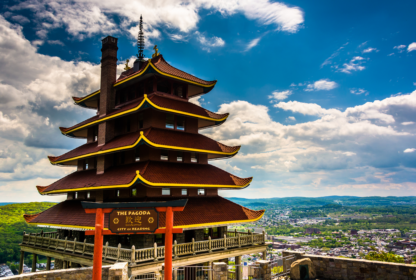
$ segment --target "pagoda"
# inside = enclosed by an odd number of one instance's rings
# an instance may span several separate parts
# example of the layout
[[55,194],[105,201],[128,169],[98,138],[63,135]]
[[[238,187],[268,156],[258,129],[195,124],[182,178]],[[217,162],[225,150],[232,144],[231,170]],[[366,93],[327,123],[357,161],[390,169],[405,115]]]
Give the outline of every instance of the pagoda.
[[[186,198],[188,202],[183,212],[174,213],[174,227],[184,228],[184,234],[175,234],[174,239],[177,244],[225,237],[228,225],[258,221],[263,216],[264,210],[254,211],[232,202],[218,195],[218,189],[242,189],[248,187],[253,178],[241,178],[209,164],[210,160],[230,158],[238,153],[240,146],[227,146],[199,133],[202,129],[224,124],[229,114],[214,113],[190,102],[190,98],[209,93],[218,82],[203,80],[171,66],[159,52],[156,46],[153,56],[145,61],[143,54],[144,41],[142,30],[138,40],[139,54],[131,69],[128,65],[117,79],[117,38],[109,36],[102,40],[101,83],[100,89],[84,97],[73,97],[75,104],[84,108],[96,110],[96,115],[70,127],[59,127],[63,136],[86,139],[86,143],[62,155],[48,157],[52,165],[75,166],[76,171],[47,186],[36,186],[40,195],[66,195],[66,200],[36,215],[23,215],[28,224],[58,229],[59,238],[93,243],[93,236],[85,236],[85,231],[94,229],[95,215],[85,213],[80,201],[115,202],[171,201]],[[104,241],[109,246],[131,248],[133,244],[136,249],[163,246],[165,238],[160,234],[105,235]],[[160,212],[159,227],[164,229],[165,215]],[[108,229],[108,217],[106,215],[104,228]]]

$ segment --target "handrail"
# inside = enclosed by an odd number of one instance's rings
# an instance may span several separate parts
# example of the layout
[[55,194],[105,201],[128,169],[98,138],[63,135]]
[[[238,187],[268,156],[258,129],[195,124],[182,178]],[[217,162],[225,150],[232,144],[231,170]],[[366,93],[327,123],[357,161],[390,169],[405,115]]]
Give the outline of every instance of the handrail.
[[[239,232],[233,231],[225,233],[223,238],[198,241],[192,240],[192,242],[178,244],[175,239],[173,249],[173,256],[176,258],[180,256],[190,255],[194,255],[198,253],[209,253],[213,251],[225,250],[247,246],[265,244],[265,234],[257,234],[250,232]],[[65,252],[87,256],[93,256],[94,248],[94,244],[86,243],[86,240],[80,242],[76,240],[60,239],[57,232],[39,233],[33,234],[24,232],[22,244],[32,246],[50,249],[51,250]],[[103,259],[116,262],[121,261],[132,263],[139,263],[149,261],[157,261],[165,258],[165,246],[159,246],[155,243],[153,248],[136,249],[133,245],[131,249],[121,248],[121,243],[116,247],[108,246],[108,241],[103,247]]]

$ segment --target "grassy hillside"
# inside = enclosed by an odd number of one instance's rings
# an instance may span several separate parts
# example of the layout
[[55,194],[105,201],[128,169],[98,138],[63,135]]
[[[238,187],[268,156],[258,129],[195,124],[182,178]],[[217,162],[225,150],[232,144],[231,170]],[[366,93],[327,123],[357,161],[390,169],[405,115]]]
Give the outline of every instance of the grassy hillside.
[[34,202],[32,203],[27,203],[11,204],[0,206],[0,263],[3,263],[7,261],[18,261],[20,256],[20,249],[18,244],[22,242],[22,235],[23,231],[30,232],[40,232],[41,228],[29,225],[23,220],[23,214],[34,214],[45,210],[56,204],[55,203],[43,202]]

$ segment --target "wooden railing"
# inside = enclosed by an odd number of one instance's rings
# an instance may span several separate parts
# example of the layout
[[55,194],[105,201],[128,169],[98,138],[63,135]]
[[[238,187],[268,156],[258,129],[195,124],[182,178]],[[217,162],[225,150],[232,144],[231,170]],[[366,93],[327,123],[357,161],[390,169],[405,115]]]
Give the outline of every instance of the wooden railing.
[[[187,255],[194,255],[200,253],[210,253],[214,251],[225,250],[232,248],[236,248],[264,244],[265,240],[264,232],[261,234],[234,232],[227,232],[222,239],[210,239],[203,241],[195,241],[192,238],[192,242],[179,244],[175,240],[173,246],[173,254],[174,258]],[[93,256],[94,248],[94,244],[86,243],[86,239],[82,242],[77,241],[76,238],[72,241],[67,239],[59,239],[59,235],[55,232],[42,233],[42,232],[37,234],[28,234],[24,233],[23,238],[22,245],[27,245],[62,252],[66,252],[86,256]],[[132,263],[139,263],[149,261],[156,261],[164,259],[165,253],[165,246],[158,246],[155,242],[154,247],[136,250],[134,245],[129,249],[122,248],[120,243],[117,248],[108,246],[108,241],[103,247],[103,259],[113,261],[124,261]]]

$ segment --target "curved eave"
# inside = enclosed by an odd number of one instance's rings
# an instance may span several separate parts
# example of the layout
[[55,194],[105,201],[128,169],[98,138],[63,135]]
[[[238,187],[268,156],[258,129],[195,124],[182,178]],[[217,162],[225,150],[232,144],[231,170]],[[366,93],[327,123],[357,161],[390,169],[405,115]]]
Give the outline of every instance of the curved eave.
[[[259,210],[263,212],[259,215],[259,216],[252,219],[236,220],[225,221],[209,223],[194,224],[184,225],[173,226],[173,228],[194,228],[207,226],[220,225],[230,224],[247,223],[255,222],[259,220],[264,216],[265,210]],[[63,228],[63,229],[70,228],[79,229],[92,230],[95,228],[93,227],[84,226],[68,225],[60,224],[38,223],[31,223],[30,221],[37,217],[40,213],[33,215],[24,215],[25,221],[30,224],[33,225],[44,227]],[[29,221],[26,217],[27,216],[32,216]],[[160,227],[160,229],[164,229],[166,227]],[[108,228],[104,228],[104,230],[108,230]]]
[[59,157],[48,156],[50,163],[54,165],[66,163],[80,159],[95,156],[117,152],[132,149],[141,144],[145,143],[153,147],[181,151],[187,151],[200,153],[204,153],[212,155],[218,155],[214,158],[231,157],[237,154],[240,149],[240,146],[236,147],[236,150],[229,152],[223,152],[208,150],[182,147],[166,145],[158,144],[151,141],[144,135],[143,131],[140,131],[140,137],[133,144],[115,148],[96,152],[90,153],[75,157],[70,158],[63,160],[59,160]]
[[180,111],[159,106],[155,104],[148,98],[147,94],[145,94],[143,99],[141,103],[135,107],[131,109],[106,117],[91,122],[69,130],[66,128],[61,127],[59,128],[62,134],[75,137],[80,137],[73,134],[75,132],[93,125],[119,117],[132,113],[139,110],[143,107],[144,108],[148,108],[147,104],[156,109],[163,111],[187,116],[196,118],[213,122],[216,125],[222,124],[229,116],[228,112],[224,117],[218,119],[204,116],[186,112]]
[[44,187],[40,186],[37,186],[38,192],[42,195],[54,194],[59,193],[66,193],[71,192],[92,190],[109,189],[129,188],[130,187],[137,183],[141,183],[148,186],[153,187],[180,187],[203,188],[215,188],[238,189],[242,189],[247,187],[252,181],[252,177],[245,179],[249,181],[243,185],[228,185],[206,184],[192,184],[170,183],[159,183],[151,182],[147,180],[142,176],[141,176],[139,171],[137,169],[135,178],[131,182],[126,184],[116,185],[96,186],[90,187],[86,187],[70,189],[63,189],[57,190],[47,191],[48,186]]
[[153,73],[155,72],[167,77],[182,81],[188,83],[196,85],[201,87],[204,88],[204,93],[208,92],[214,87],[217,82],[218,81],[214,81],[210,84],[204,84],[193,81],[173,75],[164,72],[160,70],[152,63],[151,59],[149,59],[147,64],[143,70],[136,74],[134,74],[119,81],[114,84],[113,87],[116,87],[122,84],[139,77],[148,73]]
[[98,107],[93,107],[89,106],[86,104],[91,98],[95,97],[100,94],[100,90],[98,90],[86,96],[81,98],[77,97],[72,97],[72,98],[76,105],[77,105],[81,106],[85,108],[95,109]]

